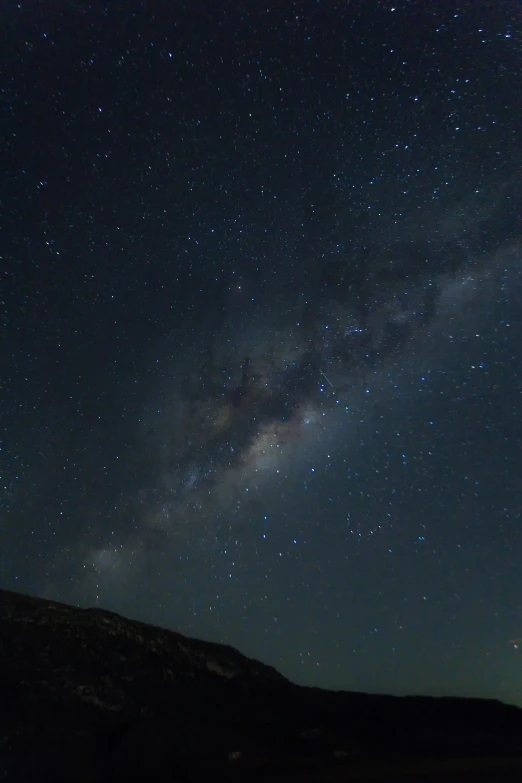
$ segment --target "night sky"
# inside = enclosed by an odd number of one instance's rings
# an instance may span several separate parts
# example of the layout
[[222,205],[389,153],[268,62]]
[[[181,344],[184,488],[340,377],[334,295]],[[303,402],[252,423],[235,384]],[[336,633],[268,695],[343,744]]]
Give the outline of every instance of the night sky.
[[232,645],[301,684],[375,692],[493,697],[522,703],[522,525],[522,142],[522,14],[518,3],[372,2],[220,0],[154,3],[44,2],[2,2],[1,38],[2,418],[4,453],[0,529],[0,587],[84,606],[96,605],[187,634]]

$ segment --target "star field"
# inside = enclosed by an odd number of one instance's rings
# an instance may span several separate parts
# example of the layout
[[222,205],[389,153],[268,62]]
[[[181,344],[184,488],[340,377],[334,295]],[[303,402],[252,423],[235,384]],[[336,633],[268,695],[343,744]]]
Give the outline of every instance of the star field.
[[4,12],[2,150],[2,400],[4,475],[0,512],[0,587],[86,606],[96,605],[191,635],[232,645],[302,683],[353,691],[494,697],[522,705],[522,661],[516,640],[522,635],[522,394],[521,74],[521,15],[517,4],[380,2],[198,3],[128,3],[122,12],[103,2],[11,3]]

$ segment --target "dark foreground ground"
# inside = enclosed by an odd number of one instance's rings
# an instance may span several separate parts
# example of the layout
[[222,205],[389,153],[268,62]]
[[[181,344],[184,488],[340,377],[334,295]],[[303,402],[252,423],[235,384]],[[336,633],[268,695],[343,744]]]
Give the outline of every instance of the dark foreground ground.
[[0,781],[57,783],[131,781],[373,781],[490,781],[496,783],[522,780],[522,710],[496,701],[418,697],[403,698],[327,691],[293,685],[272,668],[245,657],[233,648],[192,639],[98,609],[82,609],[0,590]]
[[[298,761],[277,765],[264,764],[260,762],[256,765],[244,764],[242,770],[240,762],[233,770],[229,765],[227,772],[223,769],[218,779],[233,781],[298,781],[304,783],[344,783],[356,783],[366,781],[396,781],[434,783],[461,783],[467,782],[509,783],[522,781],[522,757],[499,759],[426,759],[383,761],[377,762],[368,760],[364,761],[339,763],[332,767],[329,763],[305,763]],[[210,776],[206,779],[214,779]]]

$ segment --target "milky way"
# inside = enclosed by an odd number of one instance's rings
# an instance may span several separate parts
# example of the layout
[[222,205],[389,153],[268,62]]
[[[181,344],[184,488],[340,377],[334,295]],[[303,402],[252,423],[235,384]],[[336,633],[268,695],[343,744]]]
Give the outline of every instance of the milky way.
[[223,324],[220,301],[196,340],[198,322],[191,324],[188,342],[165,346],[160,397],[154,400],[142,423],[142,435],[152,451],[155,464],[152,489],[140,492],[141,525],[162,531],[180,551],[203,552],[225,546],[234,533],[263,519],[263,489],[300,464],[300,456],[332,440],[339,411],[355,405],[373,383],[400,363],[412,341],[422,346],[423,337],[435,328],[447,327],[488,287],[497,287],[514,251],[489,251],[483,239],[500,204],[509,227],[513,186],[503,186],[489,211],[471,199],[465,210],[459,205],[457,222],[446,214],[443,224],[432,217],[425,239],[391,239],[385,247],[374,244],[336,248],[335,257],[319,258],[308,275],[296,279],[294,291],[285,292],[283,307],[277,296],[277,286],[256,296],[254,287],[245,282],[226,285],[223,295],[226,310]]

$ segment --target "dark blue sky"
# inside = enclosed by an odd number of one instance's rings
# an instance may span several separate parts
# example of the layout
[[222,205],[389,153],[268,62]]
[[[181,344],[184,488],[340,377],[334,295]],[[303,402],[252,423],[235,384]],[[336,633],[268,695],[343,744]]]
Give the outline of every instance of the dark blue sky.
[[3,266],[2,412],[6,476],[1,508],[0,586],[85,606],[96,605],[193,635],[234,645],[299,682],[347,690],[485,696],[522,704],[522,658],[512,641],[522,634],[522,420],[520,363],[522,336],[520,144],[521,19],[518,5],[306,2],[206,3],[125,4],[124,11],[103,3],[6,4],[3,25]]

